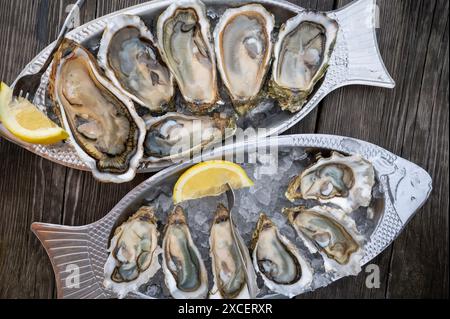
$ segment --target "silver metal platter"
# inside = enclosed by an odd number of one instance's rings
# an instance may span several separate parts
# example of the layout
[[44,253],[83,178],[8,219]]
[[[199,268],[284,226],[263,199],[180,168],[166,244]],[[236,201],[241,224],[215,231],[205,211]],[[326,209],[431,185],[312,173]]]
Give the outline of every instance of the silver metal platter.
[[[320,152],[324,154],[332,150],[349,155],[359,154],[374,166],[377,183],[374,189],[372,204],[367,211],[356,212],[361,219],[358,223],[367,239],[363,247],[364,256],[361,262],[361,266],[369,262],[391,244],[419,208],[425,203],[432,189],[432,181],[429,175],[421,168],[377,146],[351,138],[325,135],[294,135],[296,136],[273,137],[261,141],[231,145],[213,151],[203,156],[177,166],[170,167],[147,180],[123,198],[111,212],[101,220],[93,224],[81,227],[69,227],[37,223],[33,224],[32,229],[44,246],[50,258],[55,273],[59,298],[112,298],[117,297],[103,288],[104,268],[108,255],[107,249],[114,229],[129,217],[143,204],[156,204],[163,198],[170,202],[172,189],[177,179],[186,169],[203,160],[232,159],[239,162],[249,172],[253,172],[251,167],[267,155],[261,151],[269,149],[281,162],[284,157],[290,162],[301,162],[304,158],[302,154],[314,155]],[[194,241],[199,245],[205,242],[204,237],[209,231],[210,216],[200,220],[195,216],[199,214],[201,202],[196,201],[187,208]],[[163,291],[164,281],[161,276],[151,280],[150,286],[130,295],[131,298],[168,297]],[[236,207],[236,225],[248,244],[250,234],[248,230],[256,223],[257,215],[246,220],[242,219],[245,202],[238,200]],[[276,203],[281,196],[271,198],[269,194],[263,194],[270,200],[253,209],[262,209],[283,224],[282,217]],[[333,276],[319,272],[320,262],[315,262],[314,269],[319,273],[315,276],[313,289],[325,286],[341,277],[338,273]],[[283,187],[287,186],[281,181],[281,188],[273,187],[278,175],[285,174],[287,178],[291,177],[289,172],[282,173],[282,163],[269,177],[269,185],[274,192],[284,193]],[[71,271],[66,268],[72,265],[79,267],[80,281],[77,287],[70,286]],[[158,218],[164,223],[167,213],[172,208],[171,207],[159,208],[163,213]],[[260,298],[277,297],[268,291],[264,291]],[[254,174],[255,186],[265,182]],[[205,253],[208,249],[207,244],[202,249],[202,256],[209,262]],[[289,226],[284,226],[280,229],[286,235],[289,231]],[[253,200],[258,194],[250,194],[248,198]],[[214,198],[216,202],[221,198]]]
[[[264,128],[264,132],[259,132],[259,137],[273,136],[284,132],[307,116],[327,94],[343,86],[358,84],[392,88],[396,85],[386,70],[379,52],[376,36],[376,0],[359,0],[351,3],[345,7],[327,14],[338,22],[340,28],[328,71],[322,82],[317,85],[315,91],[301,111],[295,114],[283,112],[276,106],[267,114],[263,120],[252,126],[256,129]],[[82,44],[95,53],[98,48],[102,33],[109,19],[120,14],[133,14],[141,16],[150,29],[154,29],[157,18],[174,0],[154,1],[126,9],[87,23],[69,33],[68,37]],[[0,125],[0,134],[9,140],[38,155],[55,162],[76,169],[87,170],[86,166],[80,159],[71,145],[71,141],[51,146],[33,145],[22,142],[7,132],[4,127]],[[286,21],[304,9],[284,1],[276,0],[256,0],[250,2],[262,4],[275,15],[277,29]],[[246,4],[250,1],[235,0],[219,1],[205,0],[212,26],[216,24],[218,19],[227,8]],[[42,78],[42,83],[34,102],[42,110],[52,118],[56,118],[50,102],[46,96],[50,70]],[[51,51],[50,45],[28,64],[19,76],[37,72],[41,67]],[[164,163],[156,164],[143,161],[138,172],[146,172],[157,171],[174,163]]]

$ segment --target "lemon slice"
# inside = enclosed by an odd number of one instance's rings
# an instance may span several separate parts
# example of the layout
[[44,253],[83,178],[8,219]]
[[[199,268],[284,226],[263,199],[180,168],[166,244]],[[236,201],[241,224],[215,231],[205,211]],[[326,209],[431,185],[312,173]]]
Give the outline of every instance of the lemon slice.
[[244,188],[253,186],[254,184],[249,178],[243,168],[235,163],[224,161],[209,161],[195,165],[185,172],[179,179],[175,185],[173,198],[175,205],[185,201],[202,198],[210,196],[217,196],[225,192],[228,184],[234,189]]
[[66,139],[69,137],[66,131],[59,127],[34,105],[24,98],[13,99],[13,94],[11,89],[5,83],[0,83],[0,120],[3,124],[5,128],[18,138],[23,141],[34,144],[54,144]]

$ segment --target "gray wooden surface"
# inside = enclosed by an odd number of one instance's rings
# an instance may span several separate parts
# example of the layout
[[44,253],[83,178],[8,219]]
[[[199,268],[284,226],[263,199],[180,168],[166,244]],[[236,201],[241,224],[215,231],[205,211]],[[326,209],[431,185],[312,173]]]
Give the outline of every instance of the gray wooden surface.
[[[449,188],[448,162],[449,158],[449,38],[448,27],[449,0],[379,0],[381,28],[378,33],[380,48],[388,69],[398,84],[394,90],[354,86],[341,89],[328,96],[315,111],[288,133],[326,133],[350,136],[372,142],[424,167],[434,178],[434,190],[430,199],[395,242],[373,262],[381,269],[381,287],[377,289],[366,289],[364,272],[357,277],[343,279],[330,286],[306,295],[301,298],[448,298],[449,267],[448,260]],[[55,296],[55,283],[50,263],[43,249],[30,231],[31,223],[37,221],[70,225],[84,225],[95,221],[102,217],[129,191],[150,175],[139,176],[134,182],[122,186],[98,184],[89,174],[68,169],[48,162],[0,138],[0,298],[51,298]],[[10,84],[24,66],[42,49],[55,38],[65,16],[65,7],[74,0],[0,0],[0,79]],[[82,15],[83,22],[144,1],[132,0],[88,0]],[[294,0],[303,7],[325,10],[337,9],[350,1],[337,0]]]

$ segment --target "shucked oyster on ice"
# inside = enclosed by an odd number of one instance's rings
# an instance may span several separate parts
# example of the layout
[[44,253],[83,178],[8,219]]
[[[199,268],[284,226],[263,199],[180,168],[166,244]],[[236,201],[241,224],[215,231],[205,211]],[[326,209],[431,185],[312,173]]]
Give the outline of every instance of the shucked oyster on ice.
[[161,112],[166,111],[173,98],[175,93],[173,76],[163,61],[154,40],[153,36],[139,17],[130,15],[120,15],[109,20],[101,41],[98,55],[99,63],[113,83],[125,93],[130,99],[154,112]]
[[201,255],[192,239],[183,209],[177,206],[174,211],[169,215],[169,220],[165,232],[163,243],[163,268],[165,276],[165,282],[172,296],[178,299],[205,299],[208,293],[208,275]]
[[324,263],[326,271],[333,271],[343,276],[350,275],[357,275],[361,270],[361,262],[363,255],[362,243],[363,239],[357,231],[355,222],[351,219],[342,211],[338,209],[324,206],[318,206],[311,208],[300,207],[290,208],[285,208],[283,212],[296,230],[299,235],[304,241],[312,252],[319,251],[324,259]]
[[148,131],[144,146],[147,159],[152,162],[158,162],[168,160],[174,161],[181,158],[189,156],[191,152],[195,154],[206,148],[211,147],[234,135],[237,129],[235,120],[229,117],[216,114],[209,116],[191,116],[174,113],[169,113],[159,118],[154,118],[147,121],[147,129]]
[[375,183],[375,172],[372,164],[364,159],[359,155],[345,156],[339,153],[333,152],[331,158],[322,158],[320,155],[317,162],[309,168],[304,171],[291,182],[286,193],[286,197],[292,201],[299,199],[308,199],[317,200],[323,203],[329,203],[334,204],[342,208],[345,212],[350,213],[360,207],[369,207],[372,197],[372,190]]
[[110,254],[105,266],[105,275],[104,286],[117,294],[121,298],[125,297],[129,292],[137,291],[139,287],[148,282],[156,273],[161,268],[157,257],[161,254],[161,249],[158,245],[159,232],[157,230],[157,222],[155,217],[153,208],[149,207],[143,207],[127,221],[117,228],[111,241],[109,250]]
[[219,96],[217,82],[216,59],[213,46],[211,42],[210,24],[206,14],[206,9],[203,3],[195,1],[178,1],[171,5],[165,12],[160,15],[157,25],[157,35],[159,45],[163,58],[177,81],[180,90],[184,98],[194,113],[203,113],[212,109],[218,100]]
[[231,219],[230,213],[223,205],[219,205],[216,213],[211,231],[210,240],[210,246],[212,263],[212,267],[214,278],[214,286],[210,294],[210,299],[252,299],[256,297],[259,292],[256,281],[256,276],[248,250]]
[[334,48],[339,28],[338,23],[334,20],[330,18],[324,13],[309,11],[303,11],[297,16],[289,20],[282,27],[279,35],[279,39],[274,48],[274,61],[271,81],[269,91],[270,95],[278,100],[282,109],[287,110],[294,113],[300,111],[313,91],[316,84],[325,74]]
[[291,298],[305,292],[309,287],[313,278],[313,273],[312,269],[306,260],[300,254],[297,249],[287,238],[280,234],[279,230],[275,225],[265,214],[261,214],[254,233],[252,242],[253,262],[255,269],[259,272],[268,288],[277,293],[282,294]]
[[62,44],[54,59],[49,88],[50,97],[55,107],[56,113],[60,115],[62,123],[68,132],[75,148],[80,157],[92,171],[94,176],[101,181],[108,182],[126,182],[133,179],[140,161],[143,155],[143,147],[146,131],[144,122],[135,111],[133,103],[102,75],[96,60],[91,53],[74,41],[66,39]]
[[218,66],[222,79],[238,112],[244,114],[250,109],[255,106],[256,102],[266,78],[271,62],[273,48],[272,41],[272,33],[275,22],[273,15],[267,11],[264,7],[258,4],[253,4],[236,8],[228,9],[222,16],[214,31],[215,48]]

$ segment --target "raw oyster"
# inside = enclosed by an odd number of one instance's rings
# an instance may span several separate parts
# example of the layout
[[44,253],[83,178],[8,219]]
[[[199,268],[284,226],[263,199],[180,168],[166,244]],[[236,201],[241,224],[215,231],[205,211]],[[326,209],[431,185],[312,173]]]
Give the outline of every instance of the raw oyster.
[[219,205],[216,213],[211,231],[210,242],[213,276],[214,274],[214,286],[210,294],[210,299],[252,299],[256,297],[259,292],[256,281],[256,276],[248,250],[231,219],[230,213],[223,205]]
[[165,276],[165,282],[172,296],[177,299],[205,299],[208,293],[208,277],[204,263],[201,255],[192,239],[183,209],[177,206],[169,216],[168,224],[166,228],[163,243],[163,268]]
[[253,262],[255,269],[259,272],[268,288],[277,293],[287,296],[291,298],[304,292],[309,288],[313,278],[313,273],[311,267],[299,253],[297,249],[287,238],[282,235],[274,224],[265,214],[261,214],[252,240]]
[[133,103],[102,75],[95,58],[85,48],[73,41],[66,39],[62,44],[54,59],[52,71],[50,78],[49,93],[57,114],[61,116],[61,121],[68,132],[73,145],[80,157],[93,172],[94,177],[104,182],[126,182],[133,179],[140,161],[143,155],[143,147],[146,131],[144,122],[135,111]]
[[293,113],[300,111],[313,91],[316,84],[325,74],[328,68],[329,61],[333,51],[339,28],[338,23],[323,13],[311,11],[303,11],[297,16],[289,20],[282,27],[279,35],[279,39],[275,46],[274,53],[275,58],[273,67],[272,78],[269,85],[269,92],[271,96],[279,101],[280,107]]
[[163,61],[152,35],[139,16],[121,15],[110,19],[101,40],[98,56],[100,66],[105,70],[107,75],[114,84],[123,91],[123,93],[136,102],[154,112],[161,112],[166,111],[171,103],[175,93],[173,76]]
[[193,116],[189,116],[176,113],[169,113],[159,118],[154,118],[147,121],[147,129],[148,131],[145,143],[145,153],[149,161],[156,162],[167,160],[173,161],[188,156],[192,153],[195,154],[208,147],[210,147],[234,135],[236,131],[237,127],[234,119],[216,114],[210,117],[206,116],[199,117]]
[[344,212],[338,209],[324,206],[317,206],[312,208],[298,207],[284,209],[283,213],[287,216],[290,222],[304,241],[312,253],[319,251],[324,260],[325,269],[328,271],[334,271],[343,276],[350,275],[357,275],[361,270],[361,261],[363,256],[362,243],[363,239],[358,233],[354,221],[347,216]]
[[109,248],[110,253],[104,269],[105,274],[104,287],[116,293],[120,298],[124,298],[129,292],[136,291],[153,277],[160,268],[158,257],[161,253],[161,249],[158,245],[159,232],[157,230],[157,223],[153,208],[149,207],[143,207],[126,222],[116,229]]
[[218,100],[219,96],[217,82],[216,59],[213,47],[211,43],[210,24],[206,14],[206,9],[203,3],[199,1],[178,1],[174,3],[159,17],[157,25],[157,35],[159,45],[163,58],[177,81],[180,90],[186,102],[194,113],[203,113],[212,109]]
[[293,202],[298,199],[307,199],[318,200],[322,203],[329,203],[334,204],[340,207],[345,211],[349,213],[360,207],[369,207],[372,197],[372,190],[375,183],[375,172],[372,164],[365,160],[360,155],[346,156],[336,152],[333,152],[330,158],[324,158],[319,154],[317,163],[304,171],[291,182],[286,193],[286,197]]
[[273,15],[267,11],[264,7],[258,4],[252,4],[236,8],[228,9],[222,16],[214,31],[215,48],[218,66],[222,79],[226,87],[238,113],[242,114],[246,113],[255,106],[270,67],[273,49],[272,40],[272,33],[275,22]]

